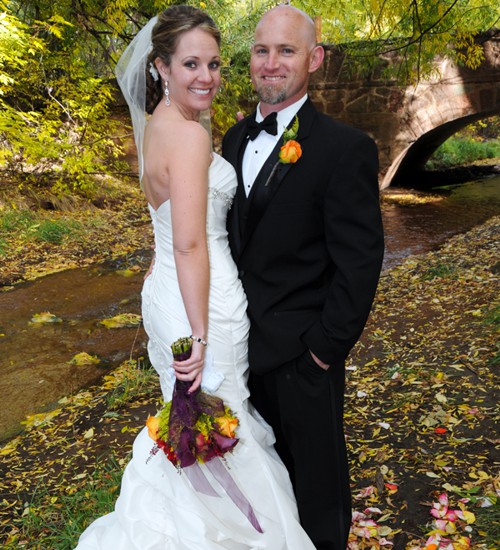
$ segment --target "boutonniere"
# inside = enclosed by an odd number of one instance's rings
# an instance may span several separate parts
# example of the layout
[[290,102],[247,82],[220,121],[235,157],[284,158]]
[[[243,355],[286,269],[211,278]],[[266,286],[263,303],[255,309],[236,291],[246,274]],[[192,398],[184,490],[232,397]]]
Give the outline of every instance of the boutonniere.
[[281,164],[293,164],[297,162],[302,155],[302,149],[300,144],[296,140],[298,135],[299,123],[298,117],[296,114],[292,127],[284,131],[283,136],[284,144],[281,146],[278,160],[274,166],[264,186],[268,186],[276,171],[280,163]]
[[285,164],[296,163],[302,154],[302,149],[300,144],[296,140],[298,134],[299,122],[296,114],[292,127],[283,133],[283,137],[284,143],[280,150],[278,162]]

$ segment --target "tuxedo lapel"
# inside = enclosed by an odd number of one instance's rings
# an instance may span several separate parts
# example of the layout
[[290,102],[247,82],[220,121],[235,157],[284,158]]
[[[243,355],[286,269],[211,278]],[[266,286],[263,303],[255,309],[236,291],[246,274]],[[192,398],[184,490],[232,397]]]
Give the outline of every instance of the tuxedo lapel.
[[264,213],[272,194],[273,187],[272,184],[276,171],[273,176],[272,173],[278,160],[278,156],[281,145],[281,141],[279,141],[264,164],[253,184],[250,194],[246,200],[243,212],[242,221],[244,221],[244,227],[242,231],[242,248],[244,247],[259,221]]
[[[241,242],[240,255],[249,240],[253,232],[264,214],[267,207],[281,185],[286,176],[294,166],[291,163],[285,164],[279,162],[279,152],[283,144],[281,138],[265,162],[254,183],[250,195],[246,200],[244,206],[240,211]],[[302,142],[306,139],[309,134],[315,112],[314,108],[309,98],[301,108],[297,114],[299,121],[299,128],[297,137],[297,141]],[[239,169],[241,172],[241,166],[242,154],[239,160]],[[291,127],[293,119],[289,126]]]
[[237,188],[232,207],[229,214],[229,230],[231,234],[231,238],[234,255],[236,252],[236,258],[240,255],[242,243],[242,234],[244,225],[243,218],[243,210],[247,200],[244,188],[242,172],[242,165],[243,155],[248,141],[247,136],[247,128],[246,124],[242,124],[240,129],[234,140],[234,147],[231,147],[232,153],[230,158],[228,159],[235,168],[238,182]]

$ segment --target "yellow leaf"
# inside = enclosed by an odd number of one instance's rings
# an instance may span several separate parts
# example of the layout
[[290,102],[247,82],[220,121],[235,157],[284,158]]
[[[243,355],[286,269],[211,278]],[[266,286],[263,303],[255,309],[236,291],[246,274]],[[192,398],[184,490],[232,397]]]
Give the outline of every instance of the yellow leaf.
[[454,522],[449,521],[449,522],[446,523],[445,530],[447,534],[452,534],[456,533],[456,527]]
[[136,275],[140,269],[138,266],[134,266],[128,269],[115,271],[117,272],[115,273],[124,277],[130,277]]
[[438,402],[442,403],[446,403],[447,401],[447,399],[445,395],[441,393],[437,393],[435,397]]
[[475,522],[475,514],[469,511],[463,511],[464,518],[467,523],[467,524],[471,524]]
[[140,325],[142,321],[142,317],[138,314],[126,313],[122,313],[124,314],[119,314],[111,318],[102,320],[101,324],[110,329],[121,328],[136,327]]
[[5,446],[0,449],[0,456],[5,456],[10,454],[15,451],[20,441],[19,439],[14,439],[16,440],[9,441]]
[[93,364],[98,364],[100,361],[98,357],[93,355],[89,355],[87,352],[82,352],[75,355],[69,362],[69,364],[79,366]]
[[53,314],[49,312],[41,312],[43,313],[34,314],[32,318],[31,319],[31,323],[36,324],[42,324],[61,323],[62,319]]
[[84,439],[90,439],[94,436],[94,432],[93,428],[91,428],[87,430],[84,435],[83,434]]

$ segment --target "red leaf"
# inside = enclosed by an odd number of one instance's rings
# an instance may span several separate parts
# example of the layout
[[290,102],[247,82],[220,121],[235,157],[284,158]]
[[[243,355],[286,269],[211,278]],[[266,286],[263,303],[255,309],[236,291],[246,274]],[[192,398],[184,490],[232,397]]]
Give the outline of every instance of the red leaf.
[[437,434],[443,434],[447,432],[447,428],[441,427],[436,427],[434,431]]

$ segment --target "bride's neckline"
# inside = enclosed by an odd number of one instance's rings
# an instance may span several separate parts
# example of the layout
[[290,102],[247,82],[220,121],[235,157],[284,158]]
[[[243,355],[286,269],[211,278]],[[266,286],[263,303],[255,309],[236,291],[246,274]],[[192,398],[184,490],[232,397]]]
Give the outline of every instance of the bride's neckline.
[[163,202],[155,209],[152,204],[148,202],[148,205],[152,211],[156,214],[162,209],[162,207],[168,203],[170,203],[170,199],[167,199]]

